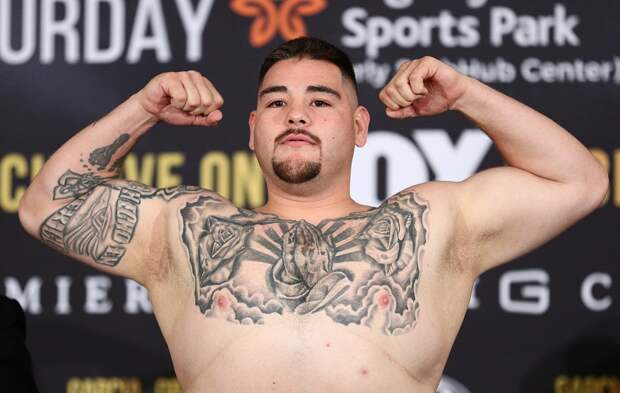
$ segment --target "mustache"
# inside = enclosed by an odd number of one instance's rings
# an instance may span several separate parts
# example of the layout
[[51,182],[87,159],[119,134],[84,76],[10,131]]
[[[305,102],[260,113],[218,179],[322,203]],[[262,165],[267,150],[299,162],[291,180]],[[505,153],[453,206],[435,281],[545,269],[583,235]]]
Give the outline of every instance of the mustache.
[[276,137],[275,141],[276,143],[280,143],[287,137],[292,134],[300,135],[299,134],[306,136],[312,140],[315,144],[319,145],[322,143],[321,142],[320,138],[312,134],[304,129],[298,128],[290,128],[285,131],[277,137]]

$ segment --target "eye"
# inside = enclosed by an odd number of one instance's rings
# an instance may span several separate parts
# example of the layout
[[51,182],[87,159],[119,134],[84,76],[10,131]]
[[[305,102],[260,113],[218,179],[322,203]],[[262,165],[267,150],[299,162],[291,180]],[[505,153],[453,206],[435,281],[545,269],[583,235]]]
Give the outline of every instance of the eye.
[[285,104],[286,103],[282,100],[275,100],[271,102],[266,106],[269,107],[283,107]]
[[330,104],[322,100],[313,100],[312,103],[314,106],[319,107],[326,107],[330,106]]

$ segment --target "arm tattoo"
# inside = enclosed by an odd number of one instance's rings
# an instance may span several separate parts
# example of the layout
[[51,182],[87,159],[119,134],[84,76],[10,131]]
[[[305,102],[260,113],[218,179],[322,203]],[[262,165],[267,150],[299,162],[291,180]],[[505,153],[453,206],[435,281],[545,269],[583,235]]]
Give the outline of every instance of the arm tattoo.
[[79,197],[87,193],[92,189],[101,184],[106,180],[102,177],[90,173],[82,174],[76,173],[68,169],[60,178],[57,185],[54,190],[53,200]]
[[181,236],[195,281],[195,300],[202,313],[208,317],[217,317],[241,324],[262,324],[267,316],[289,313],[300,315],[322,312],[338,323],[346,325],[355,324],[369,326],[389,335],[405,333],[414,326],[419,310],[416,292],[420,275],[422,252],[428,237],[426,219],[429,206],[413,192],[404,192],[384,202],[379,208],[336,219],[324,220],[316,226],[305,221],[282,220],[275,216],[235,208],[212,196],[200,196],[195,202],[189,203],[180,211],[183,228]]
[[40,237],[47,244],[64,253],[72,252],[81,255],[89,256],[97,263],[109,266],[116,266],[124,255],[127,246],[133,238],[139,219],[139,205],[143,199],[157,198],[167,201],[180,196],[204,191],[198,187],[182,186],[159,189],[151,188],[139,183],[116,180],[104,183],[87,193],[80,196],[48,217],[43,223],[40,229]]
[[42,225],[40,235],[45,242],[66,253],[70,251],[82,255],[90,256],[95,262],[109,266],[115,266],[125,253],[125,246],[132,239],[134,230],[138,220],[138,206],[140,202],[140,195],[127,189],[121,189],[114,205],[113,189],[106,187],[100,187],[82,196],[65,207],[52,214]]
[[94,150],[90,155],[88,160],[90,164],[100,170],[104,170],[109,164],[113,155],[117,152],[118,149],[122,146],[130,139],[129,134],[122,134],[110,145],[99,148]]
[[[139,218],[139,206],[143,199],[157,198],[168,201],[178,196],[202,191],[200,187],[182,186],[157,189],[138,183],[103,177],[90,173],[79,174],[68,169],[60,178],[54,192],[53,199],[75,198],[71,202],[50,215],[40,227],[40,237],[45,243],[62,252],[88,256],[95,262],[107,266],[116,266],[125,254],[127,245],[132,241]],[[90,155],[89,162],[102,170],[108,165],[113,155],[129,138],[127,134],[122,134],[112,145],[94,150]]]
[[[89,156],[88,162],[92,167],[85,165],[83,166],[89,170],[89,173],[81,174],[68,170],[62,175],[58,182],[58,186],[54,190],[53,199],[77,198],[87,193],[97,186],[103,183],[107,179],[92,173],[93,167],[99,170],[104,170],[109,164],[113,156],[118,150],[122,146],[130,139],[127,133],[121,135],[110,145],[95,149]],[[114,162],[110,168],[114,171],[118,170],[122,161],[122,157]]]

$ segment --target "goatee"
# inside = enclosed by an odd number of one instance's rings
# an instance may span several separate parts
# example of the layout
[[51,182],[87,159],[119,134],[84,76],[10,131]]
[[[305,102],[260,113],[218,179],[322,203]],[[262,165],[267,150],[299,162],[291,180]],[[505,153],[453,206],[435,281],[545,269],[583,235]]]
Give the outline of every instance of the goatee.
[[282,181],[293,184],[300,184],[309,181],[318,176],[321,170],[321,162],[295,160],[277,161],[273,158],[272,165],[274,172]]

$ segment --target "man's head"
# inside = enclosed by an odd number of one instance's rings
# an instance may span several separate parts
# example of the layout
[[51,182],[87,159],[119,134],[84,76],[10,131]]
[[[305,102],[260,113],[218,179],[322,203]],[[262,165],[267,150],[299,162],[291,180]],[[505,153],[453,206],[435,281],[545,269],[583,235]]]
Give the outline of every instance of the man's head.
[[369,119],[368,110],[358,105],[356,84],[352,64],[345,53],[327,42],[314,38],[300,38],[282,44],[268,55],[260,69],[257,108],[250,116],[250,148],[255,151],[268,182],[287,188],[297,184],[328,184],[334,181],[349,181],[351,163],[354,147],[365,145]]
[[277,62],[290,59],[303,59],[322,60],[331,63],[339,68],[343,76],[351,85],[355,91],[355,95],[356,101],[358,92],[356,79],[352,63],[346,53],[328,42],[315,38],[303,37],[285,42],[270,52],[264,60],[259,72],[259,89],[263,82],[266,74]]

